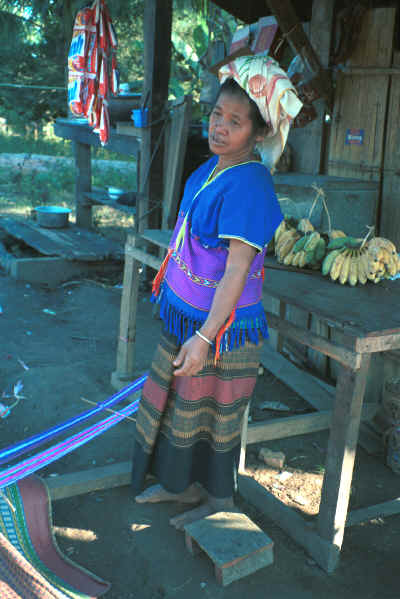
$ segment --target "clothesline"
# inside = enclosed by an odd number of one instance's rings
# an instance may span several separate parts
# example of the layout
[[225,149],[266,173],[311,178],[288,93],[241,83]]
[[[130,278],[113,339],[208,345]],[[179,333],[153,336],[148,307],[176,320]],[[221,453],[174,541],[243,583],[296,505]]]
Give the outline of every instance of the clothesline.
[[0,451],[0,465],[7,463],[13,459],[42,444],[48,440],[58,435],[68,429],[78,424],[87,420],[91,417],[99,412],[116,404],[126,397],[138,390],[142,387],[147,377],[146,373],[107,399],[97,404],[96,407],[82,413],[68,420],[63,423],[6,448]]

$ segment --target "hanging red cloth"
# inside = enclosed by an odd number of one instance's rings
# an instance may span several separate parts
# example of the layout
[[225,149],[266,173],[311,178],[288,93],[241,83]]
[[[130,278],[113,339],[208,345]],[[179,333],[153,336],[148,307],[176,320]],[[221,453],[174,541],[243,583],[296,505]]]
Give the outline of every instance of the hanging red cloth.
[[101,144],[105,145],[109,139],[110,131],[109,105],[108,103],[110,92],[117,96],[119,89],[119,76],[116,57],[117,39],[108,8],[104,0],[94,0],[91,6],[83,9],[77,13],[74,24],[71,44],[68,57],[68,105],[73,114],[86,118],[89,124],[100,137]]

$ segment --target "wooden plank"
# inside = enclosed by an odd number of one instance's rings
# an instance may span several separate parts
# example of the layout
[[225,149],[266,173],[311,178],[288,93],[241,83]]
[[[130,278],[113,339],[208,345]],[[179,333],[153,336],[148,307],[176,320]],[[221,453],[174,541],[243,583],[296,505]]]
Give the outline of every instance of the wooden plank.
[[[282,352],[284,345],[285,340],[283,335],[278,330],[277,333],[278,333],[276,345],[276,349],[279,353],[283,353]],[[279,318],[283,320],[286,318],[287,306],[286,302],[279,301]],[[272,328],[274,328],[273,325]]]
[[338,552],[342,544],[348,507],[355,455],[359,429],[363,399],[370,358],[368,354],[363,356],[362,364],[360,370],[355,372],[343,367],[336,386],[336,395],[331,425],[318,520],[318,534],[334,546],[327,559],[327,569],[331,571],[337,566]]
[[138,305],[139,283],[139,271],[140,263],[134,255],[135,246],[137,242],[133,235],[128,235],[125,247],[125,258],[123,284],[123,288],[121,302],[119,335],[117,348],[116,369],[112,375],[111,382],[113,386],[119,388],[121,382],[132,379],[134,373],[135,359],[136,323],[136,318]]
[[[301,365],[305,365],[307,362],[307,347],[297,340],[291,337],[288,337],[281,333],[282,342],[282,350],[287,352],[290,357],[296,362]],[[290,305],[286,305],[286,321],[302,329],[307,329],[308,327],[309,314],[305,310],[289,304]]]
[[182,102],[170,110],[171,119],[168,128],[166,137],[167,141],[165,149],[164,184],[162,214],[162,229],[174,228],[176,219],[177,207],[180,200],[181,192],[181,185],[185,155],[187,146],[187,142],[191,112],[191,96],[185,96]]
[[[261,356],[261,362],[265,368],[271,372],[274,376],[286,384],[290,388],[316,409],[320,411],[331,411],[335,398],[335,387],[331,386],[316,378],[312,374],[301,369],[296,366],[277,352],[264,344]],[[364,405],[362,413],[362,419],[367,421],[371,419],[376,410],[376,404],[372,403]],[[273,434],[274,427],[271,424],[271,434]],[[317,417],[314,421],[318,422]]]
[[[331,409],[307,414],[277,418],[260,422],[252,423],[248,424],[247,437],[247,444],[251,444],[278,439],[284,438],[316,432],[330,428],[332,413]],[[362,420],[370,420],[376,412],[376,406],[372,404],[364,404],[362,412]]]
[[153,243],[158,246],[163,248],[168,249],[170,241],[172,234],[172,230],[149,229],[145,229],[141,234],[142,238]]
[[382,67],[345,67],[340,70],[341,74],[346,75],[359,75],[372,76],[381,75],[400,76],[400,68]]
[[[95,147],[101,147],[99,135],[92,132],[91,128],[85,123],[76,119],[58,118],[54,125],[54,132],[56,136],[83,144]],[[115,152],[124,155],[129,155],[136,157],[140,150],[140,141],[136,137],[117,134],[112,127],[110,139],[106,146],[107,150]]]
[[224,512],[220,511],[183,526],[185,533],[185,543],[190,552],[196,554],[200,549],[210,558],[214,566],[217,581],[224,586],[251,574],[260,569],[273,563],[273,543],[267,535],[244,514],[236,512]]
[[[379,230],[380,235],[391,239],[400,252],[400,204],[399,200],[400,194],[400,129],[399,125],[400,119],[400,77],[392,77],[390,88],[387,122],[383,171],[383,180],[381,201],[379,209],[379,214],[380,226]],[[400,66],[400,51],[394,51],[394,57],[393,64]]]
[[[326,108],[323,100],[316,100],[313,105],[317,113],[317,118],[302,128],[292,129],[290,133],[289,141],[295,151],[295,170],[304,173],[311,173],[316,174],[320,173],[323,165],[323,160],[325,141],[325,120]],[[316,52],[324,68],[329,67],[329,52],[331,44],[331,37],[332,29],[334,0],[321,0],[312,2],[312,16],[310,24],[310,41]]]
[[[328,174],[376,181],[380,180],[383,156],[385,123],[389,81],[389,75],[377,75],[372,78],[368,76],[345,76],[339,74],[336,91],[335,103],[332,121],[328,165]],[[396,8],[377,8],[366,11],[362,20],[358,43],[348,63],[350,67],[390,67],[391,63]],[[346,144],[346,133],[348,129],[360,129],[365,133],[361,144]]]
[[136,214],[136,206],[127,206],[109,198],[106,191],[102,191],[96,190],[97,191],[85,192],[84,195],[85,199],[89,200],[90,205],[96,204],[100,205],[104,205],[133,216]]
[[[310,277],[300,273],[280,271],[266,267],[266,274],[263,286],[263,293],[279,299],[317,316],[329,326],[344,333],[347,337],[343,341],[348,348],[358,352],[371,351],[379,351],[379,337],[386,337],[394,335],[393,339],[386,338],[386,349],[390,349],[389,345],[397,342],[400,331],[400,323],[398,315],[398,307],[400,303],[400,287],[397,281],[385,281],[378,284],[368,283],[363,286],[357,286],[353,288],[333,282],[323,277]],[[369,349],[361,349],[361,345],[356,344],[366,343],[368,338]]]
[[375,518],[383,518],[400,513],[400,498],[388,501],[382,503],[351,511],[347,514],[346,527],[350,527]]
[[48,477],[44,479],[52,500],[62,499],[95,491],[113,488],[119,486],[127,486],[130,482],[130,475],[132,467],[132,462],[120,462],[107,466],[99,467],[88,470],[84,470],[55,477]]
[[357,370],[360,366],[361,355],[351,351],[326,339],[319,335],[315,334],[310,331],[301,328],[285,320],[282,320],[272,313],[265,311],[268,324],[279,331],[283,335],[296,340],[302,344],[324,353],[324,354],[333,358],[343,365]]
[[319,58],[303,29],[290,0],[267,0],[267,3],[272,13],[277,20],[283,35],[293,47],[297,53],[301,55],[306,61],[315,75],[313,82],[329,107],[331,103],[331,82],[329,77],[323,68]]
[[267,344],[264,344],[261,355],[261,363],[275,376],[286,384],[290,388],[297,393],[315,408],[320,411],[332,409],[334,398],[334,394],[325,389],[309,374],[298,368],[278,353],[268,348]]
[[70,260],[95,261],[104,260],[108,258],[121,259],[123,253],[122,248],[118,243],[100,236],[83,228],[77,227],[72,224],[62,229],[46,229],[29,220],[21,221],[8,217],[0,218],[0,227],[17,239],[22,241],[45,256],[58,256]]
[[128,250],[126,251],[125,255],[135,259],[140,263],[146,264],[158,272],[163,260],[145,251],[140,248],[130,245]]
[[75,191],[76,213],[76,222],[78,226],[89,229],[92,227],[92,215],[91,206],[87,204],[84,195],[87,192],[91,190],[91,146],[77,141],[74,141],[74,150],[76,174]]
[[283,530],[309,553],[317,563],[329,572],[333,571],[327,561],[327,557],[333,551],[340,552],[336,548],[332,548],[331,544],[319,536],[311,524],[309,524],[297,513],[292,509],[277,499],[251,477],[241,474],[238,478],[238,482],[239,492],[243,498],[256,508],[262,514],[276,522],[280,527]]
[[[18,259],[14,258],[9,265],[9,273],[13,278],[35,284],[43,284],[50,288],[54,288],[66,281],[79,277],[90,277],[91,275],[111,273],[119,272],[121,268],[121,262],[87,261],[73,261],[55,257],[39,257],[35,258]],[[1,256],[0,263],[2,263]]]
[[[313,369],[323,378],[327,378],[328,372],[329,357],[320,351],[309,348],[308,353],[308,359]],[[330,329],[328,325],[315,316],[311,314],[310,330],[319,336],[330,341]]]
[[328,429],[330,425],[332,412],[330,411],[322,411],[308,414],[277,418],[269,420],[249,424],[247,434],[247,444],[253,444],[271,440],[287,438],[293,436],[306,434]]
[[117,121],[116,124],[116,132],[117,134],[133,136],[139,139],[142,137],[143,129],[144,128],[139,127],[135,127],[132,122],[121,121]]

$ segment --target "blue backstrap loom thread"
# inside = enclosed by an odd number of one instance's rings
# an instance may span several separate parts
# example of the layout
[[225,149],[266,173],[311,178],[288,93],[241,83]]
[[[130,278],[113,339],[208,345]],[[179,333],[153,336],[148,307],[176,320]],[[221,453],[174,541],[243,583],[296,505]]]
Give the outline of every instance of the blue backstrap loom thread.
[[[87,442],[138,409],[139,400],[133,402],[114,416],[88,428],[74,436],[45,451],[40,453],[36,456],[29,458],[21,463],[0,472],[0,488],[10,485],[10,474],[14,482],[26,476],[31,472],[37,470]],[[5,463],[58,435],[62,432],[117,403],[143,386],[147,378],[147,373],[106,400],[100,403],[94,408],[57,426],[7,448],[0,452],[0,459]]]

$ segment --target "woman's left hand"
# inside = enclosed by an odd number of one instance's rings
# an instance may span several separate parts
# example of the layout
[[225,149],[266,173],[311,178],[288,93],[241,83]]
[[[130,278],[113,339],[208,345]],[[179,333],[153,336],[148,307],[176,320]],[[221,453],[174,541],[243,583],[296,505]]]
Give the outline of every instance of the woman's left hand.
[[210,347],[207,343],[197,336],[195,335],[190,338],[182,345],[178,354],[173,363],[176,368],[174,372],[174,376],[192,376],[198,373],[203,367],[206,361]]

